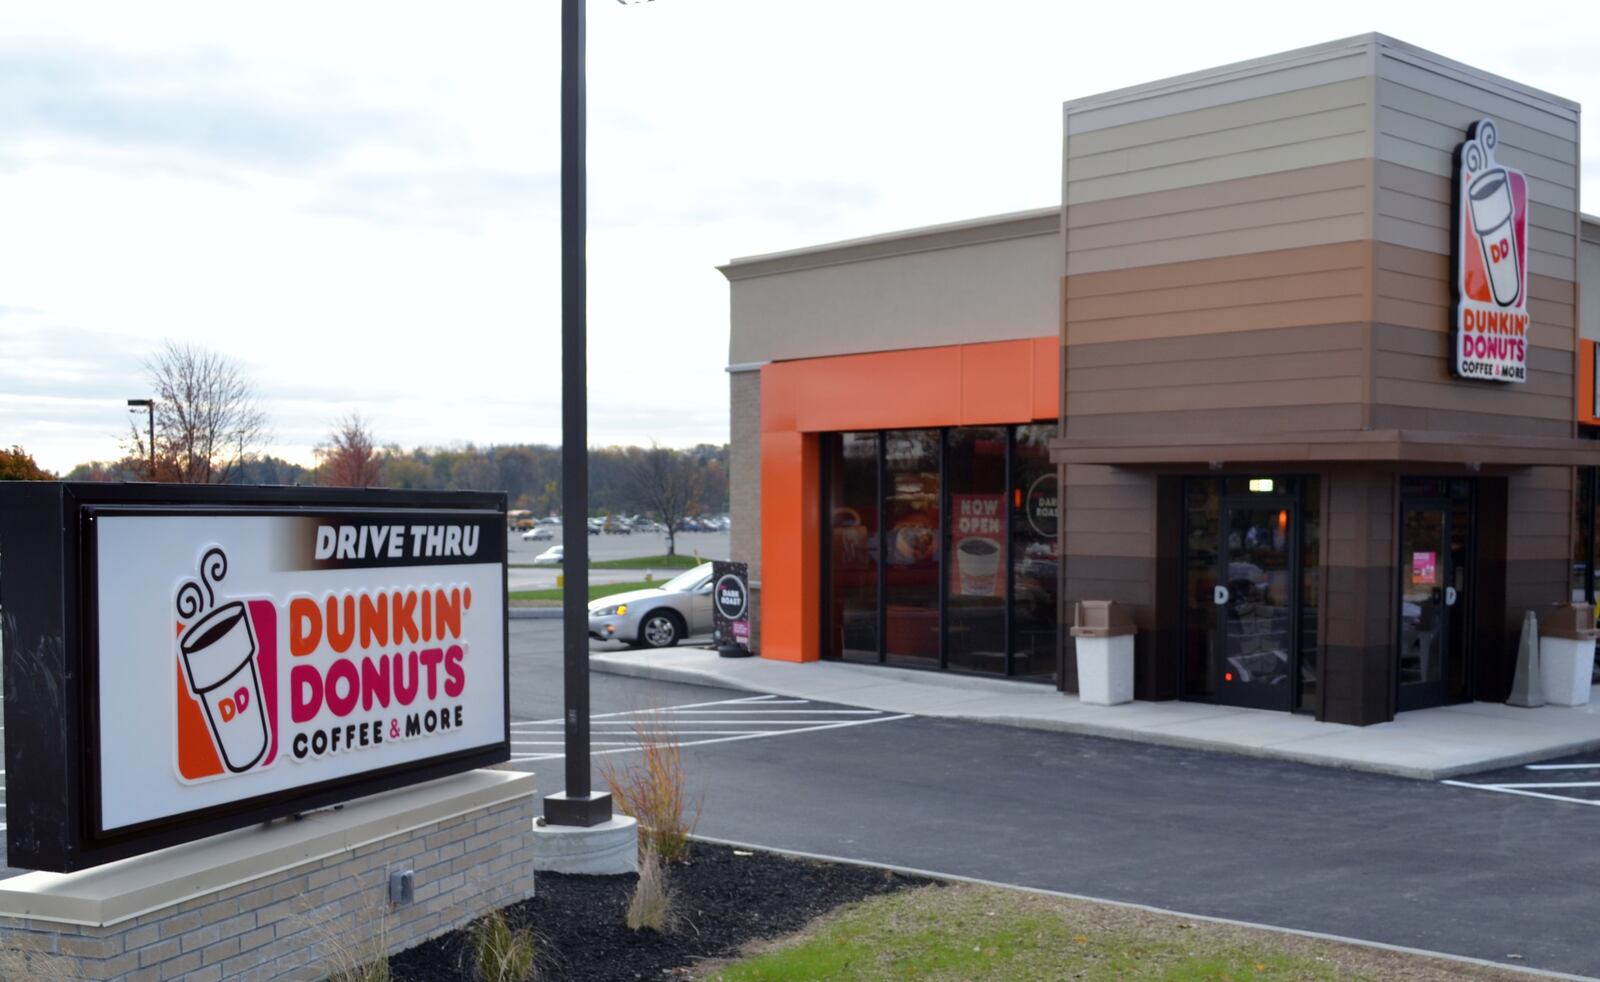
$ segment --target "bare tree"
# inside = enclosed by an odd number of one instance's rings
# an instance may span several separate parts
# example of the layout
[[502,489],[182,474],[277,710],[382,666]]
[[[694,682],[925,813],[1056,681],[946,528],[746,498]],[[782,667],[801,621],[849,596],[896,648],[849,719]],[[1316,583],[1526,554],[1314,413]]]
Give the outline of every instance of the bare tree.
[[652,444],[649,449],[632,449],[629,454],[628,473],[634,495],[647,511],[667,527],[667,556],[675,556],[675,537],[678,524],[698,508],[703,490],[703,471],[688,455]]
[[259,450],[267,438],[266,419],[258,404],[254,387],[232,360],[198,346],[167,341],[145,367],[155,400],[155,451],[152,455],[142,426],[132,423],[128,455],[144,462],[150,480],[185,483],[226,483],[247,457]]
[[336,422],[327,439],[315,449],[315,454],[318,460],[318,484],[341,487],[371,487],[380,483],[383,467],[383,456],[370,430],[370,423],[354,412]]

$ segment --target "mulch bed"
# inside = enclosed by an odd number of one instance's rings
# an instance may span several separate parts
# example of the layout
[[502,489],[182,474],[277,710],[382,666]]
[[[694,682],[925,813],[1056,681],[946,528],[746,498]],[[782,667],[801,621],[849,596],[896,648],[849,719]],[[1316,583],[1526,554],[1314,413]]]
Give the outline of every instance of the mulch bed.
[[[730,847],[696,842],[689,859],[668,869],[681,926],[672,934],[630,930],[623,921],[636,876],[584,876],[538,873],[536,896],[504,910],[512,927],[531,926],[538,941],[542,979],[578,982],[669,978],[704,959],[728,957],[748,942],[792,933],[820,914],[846,903],[931,882],[878,869],[797,859],[761,852],[740,856]],[[399,982],[471,978],[467,931],[455,931],[392,957],[392,977]]]

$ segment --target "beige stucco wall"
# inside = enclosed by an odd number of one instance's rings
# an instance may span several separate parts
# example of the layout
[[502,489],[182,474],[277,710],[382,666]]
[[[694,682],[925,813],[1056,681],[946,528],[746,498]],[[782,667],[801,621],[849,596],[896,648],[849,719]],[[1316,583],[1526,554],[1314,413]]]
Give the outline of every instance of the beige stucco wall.
[[1047,336],[1058,332],[1060,259],[1059,210],[1053,208],[737,260],[721,268],[731,282],[731,336],[729,362],[733,365],[844,354]]

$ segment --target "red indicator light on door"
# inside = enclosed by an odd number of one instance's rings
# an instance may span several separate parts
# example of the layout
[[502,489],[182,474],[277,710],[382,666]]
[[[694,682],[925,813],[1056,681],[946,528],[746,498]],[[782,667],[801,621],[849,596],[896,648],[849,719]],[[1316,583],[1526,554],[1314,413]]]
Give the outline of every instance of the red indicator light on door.
[[1233,681],[1233,674],[1230,672],[1225,673],[1225,681],[1229,682]]

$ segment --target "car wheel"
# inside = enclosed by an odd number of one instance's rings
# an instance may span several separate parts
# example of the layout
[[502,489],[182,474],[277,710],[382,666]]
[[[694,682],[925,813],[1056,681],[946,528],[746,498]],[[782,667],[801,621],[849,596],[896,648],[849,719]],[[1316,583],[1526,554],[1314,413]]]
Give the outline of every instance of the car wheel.
[[683,636],[684,630],[681,620],[674,612],[662,610],[653,612],[646,616],[640,625],[638,642],[641,647],[658,648],[674,646]]

